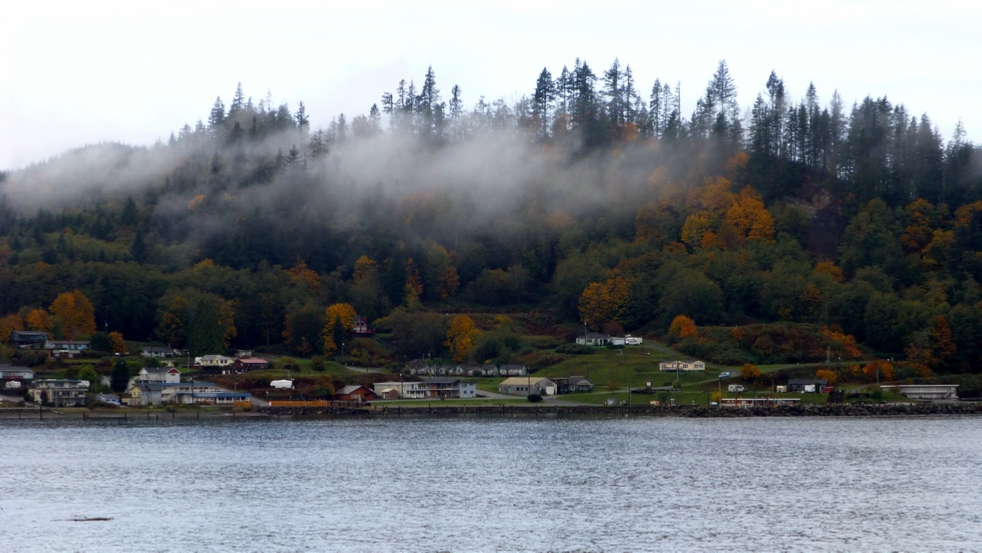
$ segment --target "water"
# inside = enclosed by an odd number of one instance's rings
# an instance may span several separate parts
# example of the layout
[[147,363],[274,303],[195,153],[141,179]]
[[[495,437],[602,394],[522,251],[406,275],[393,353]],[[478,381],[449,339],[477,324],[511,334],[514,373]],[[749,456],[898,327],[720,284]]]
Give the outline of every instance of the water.
[[[982,419],[969,417],[893,419],[829,418],[779,419],[392,419],[303,421],[209,421],[164,424],[113,421],[65,423],[0,420],[0,551],[642,551],[665,550],[982,550]],[[112,518],[108,521],[72,522],[72,518]]]

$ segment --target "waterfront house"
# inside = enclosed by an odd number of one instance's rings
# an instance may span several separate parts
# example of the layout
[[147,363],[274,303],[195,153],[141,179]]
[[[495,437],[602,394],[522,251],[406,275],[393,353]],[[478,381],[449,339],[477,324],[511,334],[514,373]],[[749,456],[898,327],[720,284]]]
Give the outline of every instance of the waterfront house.
[[883,388],[894,391],[910,399],[933,400],[957,400],[957,384],[925,385],[921,385],[884,385]]
[[133,406],[143,406],[160,405],[162,402],[162,394],[164,387],[162,383],[148,382],[137,382],[128,389],[129,397],[128,405]]
[[822,389],[828,385],[828,380],[824,379],[789,379],[788,384],[788,391],[792,393],[817,393],[822,392]]
[[513,395],[527,396],[532,394],[545,395],[555,395],[557,392],[557,385],[552,381],[543,377],[513,377],[502,381],[499,385],[499,393]]
[[140,370],[136,379],[138,381],[164,383],[175,383],[180,382],[180,371],[172,367],[145,367]]
[[65,407],[80,406],[85,404],[85,396],[89,389],[89,382],[84,380],[66,380],[47,379],[33,381],[32,386],[28,391],[35,402],[48,403],[53,404],[58,407]]
[[595,346],[605,346],[610,344],[610,337],[606,335],[594,332],[589,332],[582,336],[576,338],[576,343],[580,345]]
[[550,379],[556,384],[556,394],[567,394],[581,392],[591,392],[595,388],[589,380],[582,376],[570,376],[568,377],[555,377]]
[[659,370],[663,372],[674,372],[678,371],[683,372],[706,371],[706,367],[705,363],[701,361],[693,359],[687,360],[680,360],[661,362],[659,365]]
[[334,398],[341,401],[374,401],[377,397],[374,391],[363,386],[357,385],[348,385],[335,393]]
[[115,394],[96,394],[96,401],[106,404],[120,406],[120,397]]
[[373,385],[376,395],[385,399],[421,399],[425,397],[425,391],[422,382],[380,382]]
[[459,378],[454,378],[433,378],[425,380],[420,384],[426,398],[454,399],[476,398],[476,384],[464,382]]

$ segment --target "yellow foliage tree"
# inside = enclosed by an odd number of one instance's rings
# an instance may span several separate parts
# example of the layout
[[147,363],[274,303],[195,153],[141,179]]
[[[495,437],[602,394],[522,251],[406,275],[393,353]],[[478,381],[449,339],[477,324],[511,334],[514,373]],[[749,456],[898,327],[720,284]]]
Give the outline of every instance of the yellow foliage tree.
[[340,321],[343,332],[351,332],[354,328],[354,323],[357,315],[354,309],[350,304],[344,303],[339,303],[330,305],[325,311],[325,325],[322,331],[322,335],[325,355],[330,355],[338,349],[337,341],[335,338],[335,322]]
[[817,379],[822,379],[827,380],[829,385],[834,386],[837,381],[837,375],[834,371],[827,369],[818,369],[815,375]]
[[303,284],[311,291],[315,291],[319,288],[320,282],[320,278],[317,272],[309,268],[304,260],[298,256],[293,267],[285,271],[294,281]]
[[375,274],[377,270],[377,263],[366,255],[362,255],[355,263],[352,278],[355,282],[359,282]]
[[475,326],[471,318],[465,315],[458,315],[451,320],[447,334],[445,345],[449,348],[452,355],[453,361],[458,363],[463,361],[473,348],[478,337],[482,334]]
[[614,320],[621,315],[630,295],[630,282],[619,275],[608,279],[602,283],[590,283],[581,295],[579,302],[579,309],[582,321],[592,328],[602,328],[604,323]]
[[11,313],[0,319],[0,342],[6,342],[10,340],[11,332],[16,331],[21,331],[25,330],[24,321],[18,313]]
[[876,381],[878,375],[882,380],[887,381],[893,380],[895,377],[894,368],[892,364],[883,360],[876,360],[866,365],[862,368],[862,372],[866,377],[868,381],[872,382]]
[[683,226],[681,236],[682,241],[690,246],[694,247],[700,245],[707,231],[711,231],[711,224],[707,214],[701,212],[688,216]]
[[50,333],[54,326],[47,311],[41,308],[36,308],[29,311],[25,318],[28,329],[34,331],[44,331]]
[[690,336],[695,336],[697,333],[697,327],[692,319],[685,315],[678,315],[673,320],[669,329],[669,333],[679,338],[684,338]]
[[52,315],[60,318],[63,322],[66,338],[71,339],[80,334],[93,334],[96,330],[96,326],[93,307],[89,300],[80,290],[76,289],[72,292],[66,292],[58,295],[49,308]]
[[127,351],[124,340],[123,336],[119,331],[114,331],[107,334],[111,344],[113,353],[125,354]]
[[843,272],[834,262],[825,260],[827,261],[822,261],[817,264],[814,270],[814,274],[827,274],[836,282],[843,282]]
[[326,320],[325,333],[333,331],[333,327],[335,319],[340,319],[344,329],[347,333],[353,331],[356,317],[356,313],[353,307],[347,303],[335,303],[326,308],[325,313],[325,322]]
[[760,369],[756,365],[749,363],[745,363],[741,368],[740,375],[741,373],[741,378],[747,381],[754,381],[760,377],[761,373]]
[[763,203],[762,197],[748,185],[734,198],[726,212],[725,222],[733,227],[740,238],[745,239],[753,239],[772,240],[775,234],[774,219]]

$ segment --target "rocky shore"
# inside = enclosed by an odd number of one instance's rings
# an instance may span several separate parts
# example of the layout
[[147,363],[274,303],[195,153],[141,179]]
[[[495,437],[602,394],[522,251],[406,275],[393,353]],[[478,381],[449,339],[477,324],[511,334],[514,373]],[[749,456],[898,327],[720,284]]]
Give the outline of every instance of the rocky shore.
[[512,416],[516,417],[561,416],[654,416],[700,418],[721,417],[725,418],[746,417],[804,417],[809,416],[832,417],[871,417],[949,415],[982,415],[982,403],[967,403],[868,404],[809,404],[790,406],[738,408],[729,407],[691,406],[668,407],[664,406],[542,406],[490,405],[444,407],[418,406],[385,407],[379,406],[362,409],[301,408],[259,408],[259,412],[271,415],[302,417],[351,416],[395,417],[406,416]]

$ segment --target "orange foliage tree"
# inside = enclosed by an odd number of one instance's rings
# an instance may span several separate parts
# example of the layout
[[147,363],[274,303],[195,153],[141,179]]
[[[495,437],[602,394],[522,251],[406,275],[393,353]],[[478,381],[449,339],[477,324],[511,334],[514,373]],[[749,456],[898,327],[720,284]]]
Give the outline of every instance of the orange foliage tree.
[[630,282],[619,275],[608,279],[602,283],[594,282],[589,284],[581,295],[578,305],[582,321],[592,328],[601,329],[604,323],[615,319],[621,315],[630,296]]
[[865,365],[862,369],[863,374],[869,382],[875,382],[878,376],[885,381],[889,381],[895,379],[894,366],[885,360],[877,360]]
[[750,239],[773,240],[775,233],[774,218],[766,208],[761,195],[748,185],[731,202],[726,212],[725,223],[734,228],[739,239]]
[[293,267],[285,271],[294,281],[302,284],[312,291],[316,291],[320,285],[320,277],[317,272],[309,268],[304,260],[298,256]]
[[80,334],[93,334],[96,330],[96,324],[94,314],[94,309],[91,303],[81,291],[77,289],[72,292],[66,292],[58,295],[49,308],[51,313],[62,320],[66,337],[71,339]]
[[36,331],[44,331],[50,333],[54,326],[47,311],[42,308],[36,308],[29,311],[25,317],[25,321],[29,330]]
[[749,363],[745,363],[741,368],[740,374],[742,379],[746,381],[754,381],[758,379],[761,375],[761,371],[756,365]]
[[125,354],[127,351],[124,340],[123,336],[119,331],[114,331],[107,334],[111,344],[113,353]]
[[458,315],[451,320],[446,337],[445,345],[449,348],[452,355],[453,361],[458,363],[463,361],[473,348],[481,333],[475,326],[471,318],[465,315]]
[[673,320],[670,326],[669,331],[670,334],[679,338],[684,338],[690,336],[695,336],[697,333],[697,327],[692,319],[685,315],[678,315]]
[[815,275],[822,274],[827,274],[836,282],[843,282],[843,271],[831,261],[826,260],[818,263],[813,271]]
[[19,314],[15,313],[11,313],[0,319],[0,342],[6,342],[10,340],[11,332],[16,331],[21,331],[25,330],[23,318]]
[[838,377],[835,371],[827,369],[818,369],[815,375],[817,379],[822,379],[827,380],[829,385],[835,385]]

